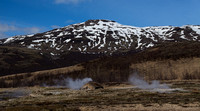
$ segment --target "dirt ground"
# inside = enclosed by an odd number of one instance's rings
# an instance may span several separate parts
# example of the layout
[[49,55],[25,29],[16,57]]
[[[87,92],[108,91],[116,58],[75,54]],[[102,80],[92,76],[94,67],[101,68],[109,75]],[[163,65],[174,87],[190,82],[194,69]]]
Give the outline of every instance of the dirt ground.
[[[200,81],[163,81],[170,86],[170,89],[164,90],[166,89],[148,90],[141,90],[136,86],[130,85],[126,83],[108,83],[102,84],[104,87],[104,89],[90,90],[74,90],[63,87],[39,87],[41,86],[18,88],[10,88],[0,89],[0,110],[3,111],[41,111],[39,110],[46,111],[200,111]],[[157,90],[163,90],[161,92]]]

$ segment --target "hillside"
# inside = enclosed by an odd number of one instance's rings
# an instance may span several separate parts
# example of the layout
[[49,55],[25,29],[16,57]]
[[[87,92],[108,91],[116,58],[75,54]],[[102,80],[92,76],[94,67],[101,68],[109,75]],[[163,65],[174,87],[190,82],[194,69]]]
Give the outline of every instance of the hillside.
[[52,68],[53,63],[50,61],[45,57],[39,54],[39,52],[35,50],[27,49],[23,48],[7,47],[1,46],[0,49],[0,72],[1,72],[0,76],[6,75],[8,74],[12,74],[24,72],[30,72],[38,70],[43,70],[47,68],[47,69]]
[[[3,87],[11,87],[33,85],[49,84],[50,85],[57,84],[54,80],[59,80],[60,82],[64,79],[68,77],[77,78],[91,77],[94,81],[101,82],[126,82],[130,75],[137,72],[139,75],[143,76],[147,80],[177,80],[200,79],[200,49],[199,51],[200,46],[200,42],[183,42],[181,43],[167,43],[138,52],[134,52],[125,53],[122,55],[106,56],[80,64],[78,67],[83,67],[77,71],[75,67],[74,71],[67,72],[68,68],[59,69],[52,72],[51,70],[47,70],[43,72],[42,71],[30,73],[18,74],[20,75],[1,77],[0,79],[2,83]],[[31,77],[33,79],[27,79]],[[28,74],[28,77],[25,76]],[[9,84],[6,83],[9,81]]]
[[[90,76],[94,77],[97,80],[102,82],[107,81],[127,81],[128,77],[135,72],[144,77],[148,80],[152,80],[156,79],[161,80],[171,79],[169,80],[178,79],[199,79],[200,77],[200,62],[198,62],[200,57],[200,43],[198,42],[183,42],[181,43],[168,43],[153,47],[146,50],[135,53],[130,52],[123,56],[110,57],[98,59],[99,60],[89,62],[83,65],[86,69],[86,73]],[[180,72],[175,72],[176,68],[180,68],[181,66],[183,70],[180,70]],[[154,62],[154,64],[147,64],[150,62]],[[171,75],[170,77],[166,77],[166,76]],[[156,75],[153,78],[152,75]],[[91,76],[94,75],[96,76]]]
[[41,55],[41,51],[31,49],[16,47],[4,46],[0,46],[0,76],[2,76],[20,73],[31,72],[45,70],[59,68],[73,65],[88,61],[99,57],[101,55],[80,54],[82,53],[76,52],[64,52],[61,54],[63,55],[58,58],[49,56],[49,55],[44,52]]

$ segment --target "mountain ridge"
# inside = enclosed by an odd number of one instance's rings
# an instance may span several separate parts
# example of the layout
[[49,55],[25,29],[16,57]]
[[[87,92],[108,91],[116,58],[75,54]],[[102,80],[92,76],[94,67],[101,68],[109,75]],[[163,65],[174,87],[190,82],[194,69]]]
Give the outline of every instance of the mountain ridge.
[[125,25],[120,24],[114,21],[97,19],[98,20],[89,20],[85,22],[74,24],[60,28],[41,33],[30,35],[16,36],[5,39],[0,41],[0,45],[17,46],[24,47],[32,49],[40,50],[45,49],[52,50],[48,52],[52,56],[59,56],[61,52],[67,51],[80,52],[84,54],[111,54],[116,53],[127,52],[131,50],[142,50],[154,46],[158,44],[162,44],[164,42],[173,42],[196,41],[200,41],[200,25],[186,25],[181,27],[171,26],[164,26],[142,27],[137,27]]

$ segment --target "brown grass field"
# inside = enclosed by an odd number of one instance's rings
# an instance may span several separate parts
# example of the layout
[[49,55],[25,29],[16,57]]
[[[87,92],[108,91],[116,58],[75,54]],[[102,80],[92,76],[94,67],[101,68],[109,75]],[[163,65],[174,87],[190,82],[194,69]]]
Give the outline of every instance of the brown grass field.
[[0,87],[4,88],[5,87],[18,87],[41,85],[43,84],[54,85],[57,83],[53,82],[58,80],[61,81],[66,78],[69,77],[76,79],[74,78],[80,78],[89,77],[98,82],[104,83],[105,82],[125,82],[129,79],[127,78],[134,73],[136,73],[141,76],[145,78],[145,80],[199,80],[200,78],[200,58],[195,57],[197,58],[183,58],[176,60],[165,60],[149,61],[138,63],[133,63],[127,68],[119,67],[106,67],[107,64],[104,64],[88,63],[89,65],[84,66],[83,64],[67,67],[49,70],[40,71],[28,73],[23,73],[12,75],[4,76],[0,77]]
[[[167,83],[170,87],[175,89],[178,88],[182,90],[174,90],[171,92],[167,92],[163,93],[153,92],[146,90],[142,90],[135,87],[126,83],[110,83],[102,84],[104,87],[104,89],[90,90],[74,90],[62,87],[42,87],[34,86],[36,87],[13,88],[4,88],[0,89],[0,110],[3,111],[114,111],[173,111],[200,111],[200,81],[196,81],[161,81]],[[20,95],[20,97],[15,97],[12,95]]]
[[129,67],[132,69],[137,71],[138,73],[139,74],[144,77],[148,80],[188,80],[200,79],[200,58],[183,58],[181,59],[175,60],[171,60],[153,61],[149,61],[141,63],[133,64]]

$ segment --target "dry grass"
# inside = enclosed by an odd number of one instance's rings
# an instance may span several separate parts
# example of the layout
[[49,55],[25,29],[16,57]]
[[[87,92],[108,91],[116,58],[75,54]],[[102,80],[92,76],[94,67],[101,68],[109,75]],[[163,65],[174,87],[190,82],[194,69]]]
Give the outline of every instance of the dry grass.
[[48,70],[40,71],[29,73],[23,73],[12,75],[4,76],[0,77],[0,79],[4,79],[16,77],[16,75],[19,76],[24,76],[28,74],[31,74],[31,77],[29,78],[33,78],[37,76],[49,73],[49,74],[54,75],[60,74],[64,74],[76,71],[79,71],[85,69],[80,65],[74,65],[76,66],[71,66],[67,67],[54,69]]
[[185,59],[173,60],[153,61],[149,61],[141,63],[133,64],[129,67],[133,70],[138,72],[139,74],[140,75],[145,77],[145,79],[155,80],[172,80],[176,79],[181,80],[196,79],[200,79],[200,58],[183,58]]
[[[85,111],[94,110],[106,110],[104,111],[111,110],[126,110],[124,111],[133,110],[161,110],[165,111],[168,110],[177,111],[175,110],[182,111],[194,110],[197,111],[200,107],[200,91],[199,84],[200,86],[200,81],[177,81],[171,83],[172,87],[177,88],[183,88],[188,91],[178,91],[171,93],[164,93],[148,92],[143,90],[132,88],[126,88],[130,86],[126,84],[114,84],[110,85],[104,89],[92,90],[73,90],[65,88],[47,87],[30,87],[25,89],[31,91],[31,94],[29,96],[25,96],[20,98],[15,98],[7,100],[0,101],[0,110],[15,111],[20,111],[25,110],[32,111],[37,110],[52,111],[56,111],[60,110],[64,111],[73,110],[81,110]],[[0,89],[0,95],[4,91],[12,90],[12,88],[7,89]]]
[[121,105],[117,105],[107,106],[108,105],[101,106],[84,106],[80,107],[80,110],[83,111],[199,111],[198,104],[195,104],[187,105],[183,107],[179,106],[180,105],[169,104],[165,104],[161,105],[157,104],[151,104],[148,106],[144,106],[141,104],[125,104]]
[[0,77],[1,84],[1,87],[14,87],[25,86],[29,86],[40,85],[46,82],[53,82],[53,78],[59,78],[61,76],[75,76],[76,72],[82,71],[84,68],[80,65],[77,65],[73,66],[61,68],[49,70],[40,71],[29,73],[24,73],[12,75],[4,76]]

